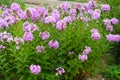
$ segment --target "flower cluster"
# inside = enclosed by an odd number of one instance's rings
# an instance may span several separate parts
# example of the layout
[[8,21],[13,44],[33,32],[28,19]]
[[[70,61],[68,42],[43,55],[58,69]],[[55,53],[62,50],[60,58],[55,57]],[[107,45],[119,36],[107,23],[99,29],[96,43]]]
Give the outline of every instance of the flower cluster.
[[13,38],[11,34],[6,32],[6,31],[2,32],[0,34],[0,41],[3,42],[4,42],[6,39],[8,43],[9,42],[13,41]]
[[119,42],[120,40],[120,35],[109,34],[107,35],[106,36],[107,40],[110,42]]
[[36,52],[39,53],[41,53],[45,51],[45,47],[43,46],[37,46],[36,48]]
[[6,47],[2,45],[0,45],[0,50],[7,48]]
[[41,40],[45,40],[49,38],[50,36],[49,32],[45,31],[44,32],[40,32],[39,34],[39,38],[40,37],[43,39]]
[[54,48],[57,49],[59,46],[59,44],[57,40],[50,40],[48,44],[50,48]]
[[63,15],[64,13],[68,14],[70,7],[71,9],[71,4],[69,2],[65,2],[61,4],[60,5],[60,10],[61,8]]
[[92,29],[91,31],[92,33],[91,38],[94,40],[99,40],[101,37],[98,31],[98,29]]
[[33,32],[37,30],[39,30],[39,29],[35,24],[27,22],[26,21],[23,25],[23,31],[28,32]]
[[57,76],[61,75],[65,73],[65,69],[61,67],[59,67],[54,70],[58,71],[56,72],[56,76]]
[[85,46],[85,50],[84,48],[82,55],[79,54],[79,59],[84,62],[85,61],[88,59],[88,55],[91,51],[91,48],[89,46]]
[[66,22],[63,20],[61,20],[56,23],[56,28],[60,31],[66,29]]
[[15,36],[14,41],[17,46],[16,45],[16,49],[17,49],[21,48],[17,45],[21,44],[24,44],[24,40],[25,39],[16,37]]
[[[113,25],[117,25],[118,24],[118,19],[115,18],[112,18],[112,19],[105,19],[103,20],[104,24],[106,26],[106,30],[109,30],[111,32],[113,31]],[[112,24],[114,24],[112,25]]]
[[107,4],[103,4],[105,5],[102,5],[101,9],[104,11],[109,12],[110,10],[110,6]]
[[41,67],[39,65],[35,65],[33,63],[30,67],[30,69],[31,73],[36,74],[36,75],[40,73],[41,71]]

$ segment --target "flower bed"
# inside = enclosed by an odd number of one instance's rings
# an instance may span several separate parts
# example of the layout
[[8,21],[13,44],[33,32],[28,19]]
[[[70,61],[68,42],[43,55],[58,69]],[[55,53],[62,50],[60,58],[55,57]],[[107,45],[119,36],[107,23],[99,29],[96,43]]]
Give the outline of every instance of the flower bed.
[[106,18],[109,14],[110,8],[110,6],[106,4],[104,5],[97,5],[95,1],[91,0],[86,4],[76,3],[74,6],[67,2],[64,3],[59,6],[59,9],[52,9],[48,10],[44,7],[41,7],[27,8],[24,10],[22,10],[19,4],[15,3],[11,4],[10,8],[5,7],[1,7],[0,28],[0,61],[1,59],[0,68],[0,75],[3,79],[3,80],[7,79],[14,80],[14,79],[19,80],[17,79],[24,80],[57,80],[85,80],[90,76],[91,76],[95,75],[98,71],[100,64],[102,61],[103,56],[102,54],[106,53],[109,49],[109,42],[119,42],[120,40],[120,35],[111,34],[114,29],[113,25],[114,26],[118,25],[118,21],[116,18],[108,19]]

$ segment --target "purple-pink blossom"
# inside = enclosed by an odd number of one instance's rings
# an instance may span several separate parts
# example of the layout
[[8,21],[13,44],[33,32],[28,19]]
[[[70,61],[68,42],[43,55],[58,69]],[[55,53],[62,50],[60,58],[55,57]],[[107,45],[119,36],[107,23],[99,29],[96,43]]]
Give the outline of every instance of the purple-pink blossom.
[[107,4],[103,4],[105,5],[102,5],[101,9],[104,11],[109,12],[110,10],[110,6]]
[[107,25],[106,28],[107,31],[108,29],[111,33],[113,30],[113,26],[109,25]]
[[2,18],[0,18],[0,28],[3,28],[8,27],[8,24],[6,20]]
[[66,22],[63,20],[61,20],[56,23],[56,28],[60,31],[66,29]]
[[57,40],[50,40],[48,44],[50,48],[54,48],[57,49],[59,46],[59,44]]
[[14,41],[16,45],[20,44],[24,44],[24,39],[19,37],[15,37],[14,40]]
[[120,40],[120,35],[109,34],[107,35],[106,36],[107,40],[110,42],[119,42]]
[[41,68],[40,65],[36,65],[32,64],[30,67],[30,69],[31,73],[36,74],[36,75],[40,73],[41,72]]
[[13,10],[17,11],[21,10],[21,6],[20,5],[16,3],[12,3],[11,6],[11,10]]
[[6,47],[2,45],[0,45],[0,50],[7,48]]
[[49,32],[45,31],[44,32],[40,32],[39,34],[39,38],[40,37],[43,39],[41,40],[45,40],[49,38],[50,36]]
[[98,29],[94,29],[94,27],[91,31],[92,33],[91,38],[94,40],[99,40],[101,37],[98,31]]
[[5,30],[4,32],[1,32],[0,35],[0,41],[3,42],[4,42],[6,39],[8,43],[9,42],[13,41],[13,37],[9,32],[8,34]]
[[61,8],[63,15],[64,13],[68,14],[69,9],[71,8],[71,4],[69,2],[65,2],[61,4],[60,5],[60,10]]
[[56,22],[60,20],[60,14],[58,10],[54,9],[52,12],[51,16],[55,18],[56,20]]
[[54,70],[58,71],[56,72],[56,76],[57,76],[61,75],[65,73],[65,69],[61,67],[59,67]]
[[88,58],[88,56],[83,54],[84,55],[80,55],[79,53],[79,60],[83,61],[83,62],[87,60]]
[[45,18],[45,23],[50,23],[55,24],[56,22],[56,21],[55,17],[51,16],[49,16]]
[[30,32],[25,32],[23,36],[23,39],[26,41],[32,41],[34,38],[33,34]]
[[92,15],[92,19],[94,20],[98,20],[100,17],[100,13],[96,11],[94,11]]
[[118,23],[118,19],[116,18],[112,18],[111,21],[112,24],[117,25]]
[[37,53],[41,53],[45,51],[45,47],[43,46],[36,46],[36,51]]
[[26,21],[23,25],[23,31],[33,32],[37,30],[39,30],[38,26],[35,25],[35,24],[27,22]]
[[87,55],[91,52],[91,48],[89,46],[85,46],[85,49],[83,51],[83,55]]

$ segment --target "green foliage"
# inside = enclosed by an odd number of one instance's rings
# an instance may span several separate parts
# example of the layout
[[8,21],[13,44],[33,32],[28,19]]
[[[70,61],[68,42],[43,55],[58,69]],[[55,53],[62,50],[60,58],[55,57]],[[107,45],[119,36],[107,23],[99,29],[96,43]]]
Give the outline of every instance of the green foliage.
[[11,4],[14,3],[19,3],[23,9],[25,7],[25,3],[24,0],[0,0],[0,6],[3,5],[3,4],[8,6],[9,8]]
[[120,65],[113,65],[111,66],[107,66],[101,71],[104,76],[107,80],[120,80]]

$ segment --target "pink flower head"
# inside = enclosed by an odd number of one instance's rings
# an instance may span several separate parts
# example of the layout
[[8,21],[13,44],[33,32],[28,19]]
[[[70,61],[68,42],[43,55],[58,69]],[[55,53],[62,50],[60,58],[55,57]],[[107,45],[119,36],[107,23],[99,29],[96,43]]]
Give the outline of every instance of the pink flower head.
[[101,37],[98,31],[98,29],[92,29],[91,31],[92,33],[91,38],[94,40],[99,40]]
[[110,10],[110,6],[108,4],[104,4],[104,6],[103,4],[101,9],[104,11],[109,12]]
[[24,44],[24,40],[25,39],[16,37],[15,36],[14,41],[16,45],[20,44]]
[[56,50],[59,46],[59,44],[57,40],[51,40],[51,42],[50,40],[48,44],[50,48],[55,48]]
[[111,33],[113,30],[113,26],[109,25],[107,25],[106,28],[107,31],[108,29]]
[[60,14],[58,10],[54,9],[52,13],[52,18],[53,16],[56,20],[56,22],[60,20]]
[[111,21],[112,24],[117,25],[118,23],[118,19],[116,18],[112,18]]
[[56,23],[56,28],[60,31],[66,29],[66,22],[63,20],[61,20]]
[[83,55],[86,55],[90,53],[91,52],[91,48],[89,46],[85,46],[85,49],[83,51]]
[[2,45],[0,45],[0,50],[7,48],[6,47]]
[[56,21],[55,17],[51,16],[49,16],[45,18],[45,23],[52,23],[52,24],[56,23]]
[[119,42],[120,40],[120,35],[108,34],[110,35],[106,35],[107,40],[110,42]]
[[26,21],[23,25],[23,31],[34,32],[35,31],[40,29],[35,25],[35,24],[27,22]]
[[76,9],[70,9],[70,14],[73,20],[77,19],[76,18],[76,14],[77,15]]
[[104,19],[103,21],[105,26],[106,25],[107,27],[107,25],[111,25],[111,20],[109,19]]
[[58,71],[56,72],[56,76],[57,76],[61,75],[65,73],[65,69],[61,67],[59,67],[54,70]]
[[50,36],[49,32],[45,31],[44,32],[40,32],[39,37],[43,38],[41,39],[44,40],[45,40],[49,38]]
[[11,5],[11,9],[15,11],[17,11],[21,10],[21,9],[20,5],[16,3],[12,3]]
[[101,38],[100,34],[96,32],[97,33],[92,33],[91,38],[94,40],[99,40]]
[[68,14],[69,9],[71,8],[71,4],[69,2],[65,2],[61,4],[60,5],[60,9],[62,10],[63,14],[66,13]]
[[100,13],[96,11],[94,11],[92,15],[92,19],[94,20],[98,20],[100,17]]
[[45,47],[43,46],[37,46],[36,48],[36,52],[39,53],[41,53],[45,51]]
[[67,23],[71,24],[72,22],[73,21],[71,16],[67,16],[66,18],[65,16],[63,20]]
[[30,69],[31,73],[36,74],[36,75],[40,73],[41,71],[41,67],[39,65],[35,65],[33,63],[30,67]]
[[26,20],[28,18],[26,12],[22,11],[19,11],[18,14],[20,18],[21,19]]
[[82,9],[83,5],[82,3],[76,3],[74,6],[75,9],[79,11]]
[[34,8],[27,8],[26,11],[27,16],[30,17],[30,18],[32,21],[36,21],[39,17],[39,15],[38,11]]
[[95,0],[89,0],[89,1],[85,6],[87,10],[96,8],[97,5]]
[[81,60],[83,62],[87,60],[88,58],[88,56],[86,55],[80,55],[79,53],[79,60]]
[[30,32],[25,32],[23,36],[23,39],[26,41],[32,41],[34,38],[33,34]]
[[11,34],[6,32],[6,31],[2,32],[0,34],[0,41],[3,42],[4,42],[6,39],[8,43],[9,42],[13,41],[13,38]]
[[16,22],[16,20],[14,16],[9,16],[5,17],[5,19],[8,25],[10,25]]
[[8,24],[6,20],[1,18],[0,19],[0,28],[3,28],[8,27]]

